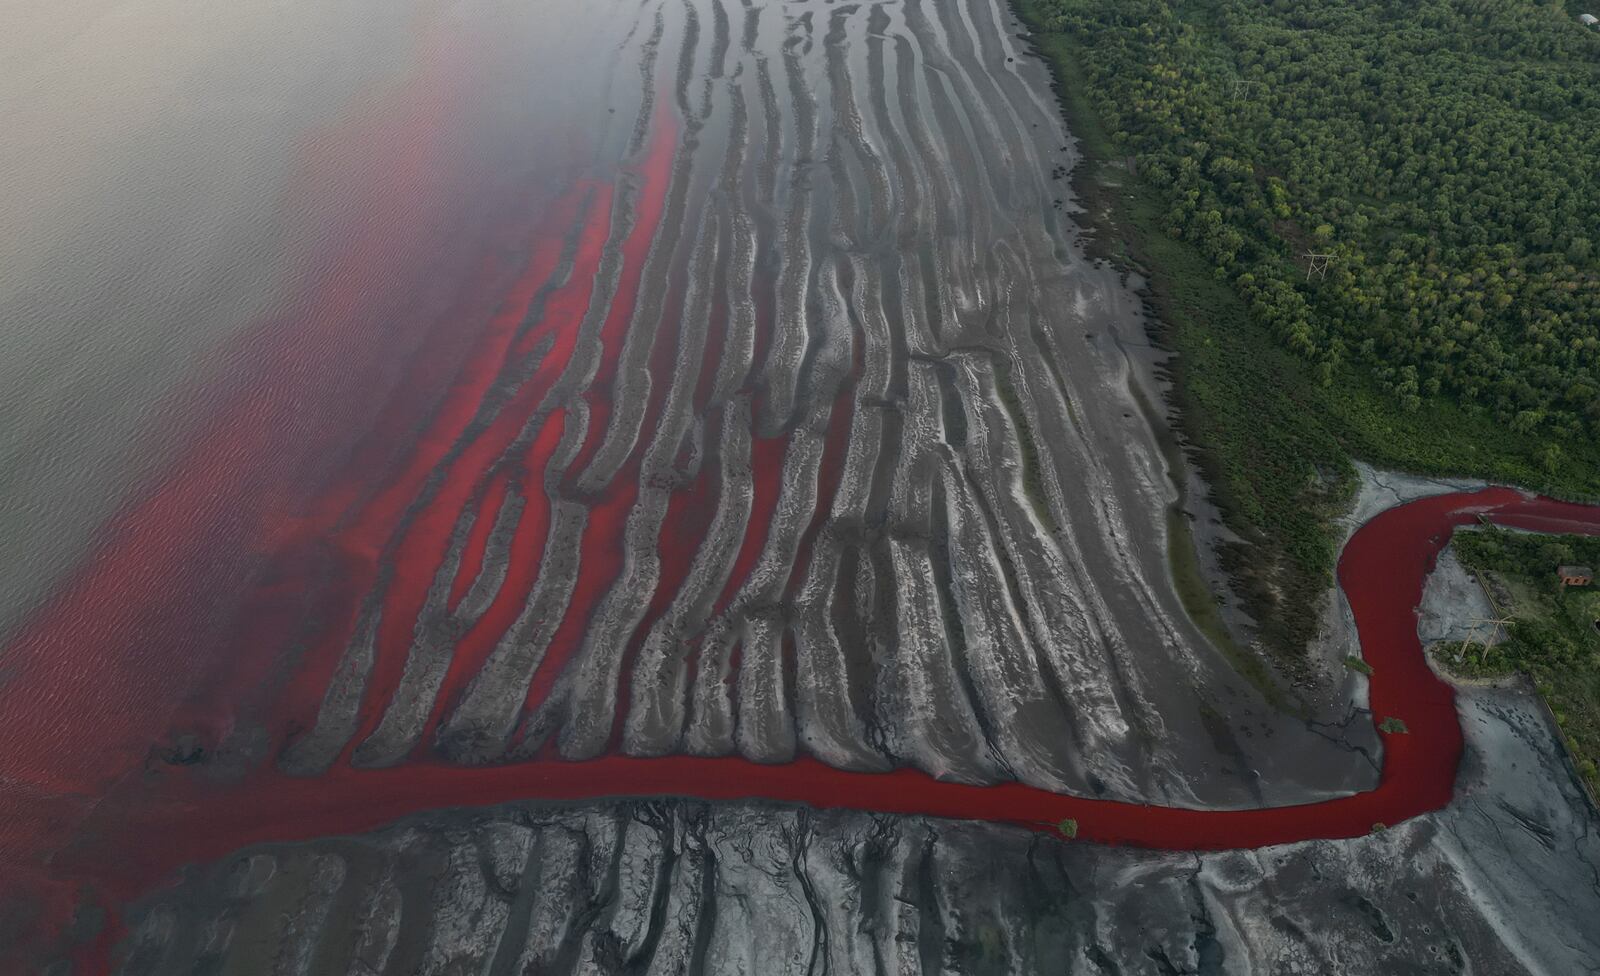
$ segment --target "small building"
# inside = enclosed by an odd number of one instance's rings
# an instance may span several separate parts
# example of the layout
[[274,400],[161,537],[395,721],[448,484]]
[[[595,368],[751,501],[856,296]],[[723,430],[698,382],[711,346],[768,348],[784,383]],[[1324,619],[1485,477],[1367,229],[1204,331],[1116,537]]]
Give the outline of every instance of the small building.
[[1579,14],[1579,20],[1581,24],[1593,28],[1600,25],[1600,18],[1597,18],[1596,15],[1588,13]]
[[1557,568],[1557,573],[1563,587],[1571,586],[1584,587],[1591,585],[1593,581],[1593,571],[1588,567],[1584,566],[1564,565]]

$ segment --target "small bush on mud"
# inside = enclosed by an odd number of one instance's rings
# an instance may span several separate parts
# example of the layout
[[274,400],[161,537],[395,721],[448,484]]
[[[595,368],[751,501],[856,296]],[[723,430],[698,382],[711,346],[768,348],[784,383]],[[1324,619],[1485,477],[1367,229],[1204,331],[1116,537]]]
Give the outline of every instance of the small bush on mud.
[[1361,658],[1353,654],[1344,656],[1343,662],[1347,668],[1369,677],[1373,675],[1374,669],[1365,661]]

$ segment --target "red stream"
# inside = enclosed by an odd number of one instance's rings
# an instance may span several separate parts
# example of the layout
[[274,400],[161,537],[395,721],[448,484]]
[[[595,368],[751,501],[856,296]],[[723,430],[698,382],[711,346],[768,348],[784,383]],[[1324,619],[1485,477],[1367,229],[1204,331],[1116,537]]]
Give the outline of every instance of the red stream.
[[672,757],[645,759],[610,756],[596,760],[466,768],[425,761],[381,771],[340,766],[311,780],[262,770],[240,786],[197,786],[167,803],[152,802],[117,831],[136,831],[141,843],[106,865],[101,844],[90,844],[60,861],[133,881],[153,878],[183,862],[215,858],[243,844],[308,838],[367,830],[407,813],[435,807],[485,805],[524,799],[564,800],[669,795],[719,800],[766,799],[863,810],[997,821],[1050,830],[1065,816],[1077,819],[1080,839],[1157,849],[1200,850],[1256,847],[1317,838],[1354,837],[1444,806],[1451,798],[1462,742],[1452,689],[1427,666],[1417,634],[1415,613],[1425,577],[1453,529],[1486,514],[1497,524],[1543,531],[1600,534],[1600,508],[1560,502],[1503,488],[1426,498],[1383,512],[1356,533],[1339,563],[1339,577],[1355,614],[1364,656],[1374,669],[1369,694],[1374,716],[1403,719],[1409,732],[1386,735],[1382,776],[1377,789],[1305,805],[1243,810],[1196,810],[1066,796],[1019,784],[976,786],[942,781],[910,768],[884,773],[850,773],[807,758],[780,765],[755,764],[739,758]]
[[[1453,528],[1486,513],[1502,525],[1600,533],[1600,511],[1498,488],[1420,500],[1378,515],[1349,541],[1338,568],[1373,673],[1370,696],[1374,716],[1403,719],[1408,734],[1384,734],[1384,769],[1376,789],[1314,804],[1254,810],[1194,810],[1064,796],[1015,783],[985,787],[942,781],[908,768],[880,774],[845,772],[808,758],[773,766],[732,758],[604,758],[471,767],[442,764],[429,752],[433,727],[515,618],[546,558],[579,559],[573,602],[527,695],[530,709],[545,699],[622,564],[622,535],[637,493],[638,447],[617,477],[594,497],[579,553],[543,553],[550,512],[543,477],[573,411],[551,410],[536,430],[522,429],[572,356],[613,225],[616,186],[586,177],[542,211],[514,269],[490,258],[444,315],[401,317],[380,342],[405,365],[339,370],[309,352],[321,337],[310,327],[269,329],[257,376],[239,385],[164,479],[109,526],[98,549],[6,649],[14,670],[0,684],[0,964],[17,945],[39,952],[85,899],[113,905],[136,898],[186,863],[216,859],[244,845],[352,833],[437,807],[657,795],[764,800],[1011,823],[1043,830],[1071,816],[1083,840],[1177,850],[1253,847],[1316,838],[1354,837],[1449,802],[1463,743],[1451,691],[1425,664],[1414,617],[1425,576]],[[378,590],[384,611],[354,747],[375,727],[403,672],[414,626],[463,511],[476,514],[447,603],[453,609],[484,562],[491,524],[514,491],[524,501],[505,582],[482,617],[462,635],[423,741],[411,761],[386,769],[356,769],[343,759],[319,777],[285,775],[269,758],[314,718],[367,593]],[[668,194],[677,128],[664,108],[645,152],[628,166],[638,221],[615,246],[623,261],[616,297],[600,332],[602,364],[584,395],[593,409],[574,473],[581,472],[603,438],[615,365]],[[362,269],[394,241],[391,227],[370,227],[305,300],[319,329],[343,329],[340,349],[355,357],[372,336],[363,297],[379,286]],[[675,489],[662,537],[663,567],[645,627],[678,588],[714,500],[710,465]],[[214,744],[248,721],[266,728],[269,754],[231,780],[150,759],[151,750],[180,730]],[[753,513],[719,606],[728,600],[765,544],[788,438],[755,440]],[[267,463],[307,429],[284,411],[292,392],[322,389],[321,409],[366,433],[325,434],[300,453],[320,458],[313,488],[303,467]],[[836,399],[817,495],[826,505],[840,476],[851,389]],[[116,925],[77,953],[83,972],[107,968]],[[393,160],[398,173],[443,165],[422,147]],[[441,124],[413,109],[394,123],[406,129]],[[379,407],[354,414],[343,406],[365,394]],[[648,437],[661,395],[659,379],[643,429]]]

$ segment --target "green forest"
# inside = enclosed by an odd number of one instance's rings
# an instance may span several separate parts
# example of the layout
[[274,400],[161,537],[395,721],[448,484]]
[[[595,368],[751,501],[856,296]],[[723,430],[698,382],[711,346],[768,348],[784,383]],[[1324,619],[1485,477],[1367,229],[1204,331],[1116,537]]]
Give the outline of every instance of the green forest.
[[1246,542],[1232,555],[1246,599],[1270,646],[1291,658],[1314,630],[1315,595],[1329,582],[1335,550],[1328,522],[1354,484],[1350,458],[1417,472],[1482,476],[1576,498],[1600,494],[1600,44],[1564,5],[1500,0],[1189,0],[1017,0],[1057,78],[1064,106],[1089,158],[1074,179],[1091,217],[1119,237],[1120,256],[1149,275],[1177,362],[1178,406],[1224,513]]
[[1198,246],[1275,336],[1330,383],[1346,360],[1365,366],[1407,409],[1443,392],[1517,430],[1600,437],[1600,78],[1600,33],[1581,27],[1561,6],[1520,2],[1380,2],[1376,0],[1220,0],[1186,3],[1146,0],[1046,0],[1048,23],[1084,39],[1093,107],[1135,156],[1140,176],[1166,193],[1166,230]]

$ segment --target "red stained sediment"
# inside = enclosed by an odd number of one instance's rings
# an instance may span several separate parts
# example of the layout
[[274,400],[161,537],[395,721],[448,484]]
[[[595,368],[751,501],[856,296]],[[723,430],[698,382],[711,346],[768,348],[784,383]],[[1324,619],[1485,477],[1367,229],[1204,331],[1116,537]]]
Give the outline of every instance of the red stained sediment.
[[[656,112],[650,141],[642,159],[632,168],[640,182],[634,221],[621,249],[623,267],[601,331],[601,352],[598,370],[585,395],[590,410],[584,442],[567,470],[570,480],[587,467],[603,440],[611,410],[604,391],[609,392],[638,297],[643,268],[664,211],[676,146],[677,126],[669,108],[660,105]],[[578,574],[566,612],[529,686],[524,709],[528,714],[544,703],[560,674],[578,648],[593,611],[622,570],[626,521],[637,497],[637,463],[627,464],[601,493],[590,502],[588,520],[580,542]]]
[[461,600],[484,569],[487,544],[499,514],[507,499],[508,477],[498,476],[491,481],[476,508],[475,519],[464,544],[457,573],[453,582],[446,607],[452,614],[458,609]]
[[[620,673],[617,700],[624,711],[632,701],[633,663],[646,636],[669,607],[687,579],[694,559],[705,541],[715,513],[717,480],[713,457],[705,457],[696,476],[686,484],[678,486],[669,498],[657,545],[659,557],[658,581],[641,621],[630,639]],[[611,747],[615,752],[620,743],[621,722],[614,725]],[[708,444],[715,433],[714,428],[703,432]]]
[[[1077,819],[1079,840],[1171,850],[1211,850],[1265,846],[1311,839],[1361,837],[1377,823],[1394,824],[1441,807],[1450,801],[1463,742],[1450,687],[1435,676],[1424,660],[1413,617],[1426,575],[1454,528],[1484,513],[1502,524],[1600,534],[1600,510],[1496,489],[1426,498],[1382,513],[1355,534],[1340,561],[1339,576],[1354,611],[1366,658],[1374,668],[1369,695],[1375,716],[1402,718],[1410,733],[1385,735],[1384,768],[1377,789],[1330,800],[1294,806],[1246,810],[1198,810],[1064,796],[1021,784],[975,786],[946,782],[908,768],[886,773],[849,773],[807,758],[781,765],[756,764],[737,758],[674,757],[647,759],[612,756],[582,763],[544,762],[508,767],[461,768],[424,764],[371,772],[339,768],[320,781],[282,781],[270,776],[236,790],[203,791],[139,828],[147,839],[133,861],[124,860],[130,890],[186,861],[211,859],[248,843],[302,839],[367,830],[410,812],[435,808],[444,796],[452,806],[488,805],[518,800],[568,800],[680,794],[710,800],[761,799],[902,814],[997,821],[1047,831],[1064,818]],[[194,824],[180,832],[165,828],[179,821]],[[97,858],[80,866],[105,866]]]
[[[0,955],[61,928],[60,894],[81,880],[38,868],[85,822],[116,807],[106,797],[124,782],[137,789],[148,753],[176,727],[215,735],[280,681],[260,681],[292,659],[305,609],[354,579],[354,565],[324,543],[323,477],[353,449],[351,433],[374,429],[378,404],[397,381],[390,367],[431,348],[428,360],[447,367],[453,347],[435,342],[432,314],[395,288],[423,263],[447,281],[462,271],[458,257],[429,255],[441,234],[470,236],[484,229],[476,216],[457,211],[442,187],[452,170],[453,114],[472,85],[454,42],[424,43],[413,89],[377,99],[358,116],[311,134],[302,151],[302,172],[288,209],[315,213],[331,193],[341,197],[305,266],[285,280],[293,290],[282,315],[255,324],[204,369],[210,382],[173,393],[161,416],[199,417],[181,453],[106,524],[94,548],[51,597],[7,641],[0,702],[0,917],[22,902],[36,909],[22,942],[0,947]],[[320,593],[305,584],[332,576],[340,581]],[[421,192],[413,207],[396,208],[394,199]],[[366,356],[379,335],[388,356]],[[414,387],[410,402],[425,406],[430,400]],[[369,156],[384,159],[377,172],[364,166]],[[43,879],[39,885],[20,885],[31,874]]]
[[444,717],[440,704],[455,701],[523,610],[544,560],[543,550],[550,524],[550,503],[536,477],[548,464],[559,442],[565,421],[565,411],[557,410],[549,417],[528,452],[526,466],[531,484],[523,486],[525,503],[512,539],[506,575],[490,606],[479,620],[457,642],[439,699],[422,740],[425,748],[432,743],[438,722]]
[[[359,741],[375,727],[400,680],[419,613],[448,548],[450,536],[462,512],[508,462],[531,483],[520,486],[531,502],[531,525],[536,523],[545,502],[540,478],[555,442],[541,438],[540,466],[506,456],[531,413],[567,365],[575,345],[582,303],[597,267],[610,214],[610,191],[581,180],[562,200],[524,270],[486,328],[481,348],[467,361],[400,480],[403,491],[383,493],[347,531],[365,540],[370,550],[386,534],[398,543],[384,542],[385,564],[392,574],[384,596],[375,664],[370,679]],[[549,338],[533,375],[520,379],[521,364],[540,341]],[[577,235],[571,270],[562,281],[555,281],[570,232]],[[468,656],[505,612],[503,606],[476,629]],[[498,387],[503,400],[485,427],[482,403]],[[538,298],[545,300],[531,329],[527,321]],[[511,586],[529,568],[524,560],[506,583]],[[427,485],[426,504],[418,508],[415,501]],[[458,576],[451,589],[465,592]]]
[[[1410,732],[1384,736],[1383,769],[1376,789],[1322,802],[1258,810],[1195,810],[1064,796],[1016,783],[983,787],[941,781],[913,769],[856,774],[808,758],[781,765],[685,756],[458,767],[421,758],[393,768],[361,771],[341,762],[319,777],[291,778],[266,761],[234,783],[145,759],[176,724],[221,734],[246,707],[263,709],[273,748],[315,715],[363,598],[388,573],[379,651],[354,743],[378,722],[400,677],[415,623],[463,511],[478,512],[449,601],[455,607],[482,566],[495,515],[513,488],[525,498],[504,583],[481,619],[459,640],[425,739],[524,606],[542,565],[551,509],[542,480],[572,413],[554,409],[522,451],[518,437],[572,356],[612,217],[612,187],[582,179],[554,204],[519,273],[487,273],[500,297],[470,296],[476,319],[407,322],[403,349],[418,362],[397,390],[394,376],[357,377],[381,390],[374,407],[348,414],[332,393],[320,408],[375,433],[351,453],[346,430],[313,445],[337,453],[313,489],[273,467],[286,431],[304,431],[275,377],[247,379],[154,491],[112,523],[99,550],[15,639],[7,661],[21,662],[0,693],[0,871],[36,905],[35,928],[61,930],[86,885],[111,902],[132,900],[184,863],[214,859],[247,844],[355,833],[435,807],[663,795],[720,800],[752,799],[1009,823],[1046,831],[1071,816],[1082,840],[1173,850],[1211,850],[1355,836],[1441,807],[1451,800],[1463,742],[1452,689],[1427,667],[1414,617],[1426,576],[1453,529],[1483,514],[1502,524],[1548,531],[1600,533],[1600,508],[1550,501],[1501,488],[1422,499],[1379,514],[1349,540],[1338,567],[1372,674],[1369,697],[1375,719],[1401,718]],[[582,471],[603,437],[616,362],[639,296],[641,271],[663,213],[678,133],[669,109],[661,109],[638,171],[638,219],[622,244],[622,276],[601,332],[602,353],[584,445],[571,471]],[[638,456],[590,501],[573,599],[526,694],[530,711],[544,702],[582,640],[595,607],[622,574],[626,523],[638,497]],[[254,340],[276,354],[250,359],[315,391],[342,374],[305,352],[321,330],[347,329],[341,349],[371,340],[360,262],[381,263],[383,240],[367,239],[307,302],[322,311],[316,320]],[[712,515],[715,465],[708,463],[669,499],[660,575],[641,630],[662,613],[683,581]],[[731,574],[714,607],[723,610],[754,567],[772,526],[788,437],[752,441],[753,507]],[[807,530],[796,575],[834,499],[848,442],[851,397],[842,391],[833,405],[819,477],[818,508]],[[512,389],[505,379],[542,342],[549,349],[531,376]],[[80,969],[104,970],[112,928]],[[652,359],[658,378],[671,364],[665,334]],[[561,255],[575,242],[571,277],[555,281]],[[719,296],[706,374],[726,313]],[[665,383],[657,383],[646,412],[652,430]],[[505,394],[493,419],[478,413],[487,396]],[[436,162],[425,153],[396,167],[425,171]],[[288,659],[297,667],[293,680],[273,678]],[[762,301],[761,343],[770,329],[768,302]],[[673,296],[666,319],[675,322],[683,304]],[[49,748],[20,746],[46,736]]]
[[729,309],[726,297],[726,270],[725,261],[719,260],[710,286],[712,291],[706,334],[705,353],[693,400],[695,415],[704,415],[708,406],[727,340]]
[[584,444],[568,470],[574,475],[585,470],[602,440],[609,415],[609,404],[604,400],[605,392],[611,389],[627,330],[637,304],[643,269],[662,217],[670,184],[677,137],[677,124],[668,107],[658,106],[650,141],[643,158],[630,168],[640,182],[633,224],[621,247],[622,267],[617,286],[601,328],[600,338],[602,349],[596,374],[585,395],[590,405],[589,429]]
[[530,714],[546,701],[556,681],[580,645],[593,611],[621,573],[625,551],[624,537],[627,518],[637,497],[637,483],[633,479],[620,476],[592,504],[580,546],[581,562],[569,605],[530,684],[524,710]]
[[[275,743],[312,722],[354,626],[363,600],[380,577],[386,550],[399,544],[386,563],[397,568],[384,608],[379,680],[394,680],[406,653],[413,618],[461,512],[476,505],[479,517],[470,534],[449,603],[452,608],[471,583],[505,489],[505,478],[485,458],[512,441],[522,417],[516,409],[549,388],[570,354],[577,326],[561,315],[570,292],[587,289],[610,218],[610,187],[579,179],[537,222],[542,232],[526,247],[526,227],[518,232],[521,264],[513,268],[496,252],[464,286],[463,297],[432,323],[435,327],[409,359],[403,377],[348,460],[298,516],[282,518],[260,546],[273,554],[270,570],[281,575],[290,559],[308,568],[298,577],[305,604],[293,613],[286,599],[240,616],[237,641],[263,649],[263,660],[271,660],[293,641],[305,643],[298,672],[269,686],[282,688],[266,721]],[[535,374],[521,385],[518,397],[487,430],[468,435],[488,390],[525,356],[530,339],[548,333],[554,338]],[[578,235],[571,278],[562,287],[550,289],[569,231]],[[419,511],[411,511],[430,476],[448,469],[456,474]],[[535,329],[526,327],[530,305],[540,293],[549,299]],[[249,686],[264,677],[249,673],[256,655],[245,655],[236,676]],[[292,638],[280,632],[288,621],[300,628]],[[450,452],[465,443],[470,448],[451,463]],[[478,292],[503,296],[488,307]],[[208,696],[211,700],[235,701],[225,694]]]
[[[558,211],[556,226],[563,229],[540,243],[528,268],[486,330],[482,351],[472,356],[455,381],[436,422],[420,440],[417,452],[402,481],[412,495],[385,494],[350,530],[371,543],[384,538],[382,562],[391,575],[383,599],[375,660],[368,683],[363,728],[353,741],[359,741],[375,727],[401,679],[420,611],[448,550],[451,535],[461,515],[510,446],[562,365],[547,357],[533,378],[520,383],[485,428],[473,429],[472,424],[485,418],[480,408],[496,384],[507,382],[517,366],[511,349],[536,294],[549,283],[560,259],[564,230],[574,218],[593,220],[593,214],[581,215],[580,198]],[[574,329],[559,330],[568,337]]]
[[[0,780],[12,787],[94,795],[107,779],[137,767],[189,690],[215,666],[232,667],[232,655],[208,645],[257,579],[278,586],[261,565],[281,549],[300,554],[293,540],[316,536],[299,530],[299,514],[315,505],[303,475],[319,465],[318,450],[339,454],[349,432],[317,425],[330,419],[362,427],[371,415],[351,410],[345,395],[354,383],[383,381],[377,365],[366,371],[338,361],[348,350],[370,344],[374,327],[402,349],[419,347],[430,323],[396,314],[385,259],[423,246],[404,231],[403,215],[387,209],[332,232],[322,275],[306,281],[291,313],[263,323],[242,338],[217,374],[209,416],[161,480],[111,520],[94,552],[7,644],[8,680],[0,684]],[[421,71],[417,97],[379,107],[379,121],[356,127],[354,137],[387,162],[381,177],[366,176],[361,200],[378,205],[395,186],[429,186],[443,163],[441,140],[413,134],[442,132],[464,80],[453,76],[446,59]],[[317,142],[306,165],[314,179],[338,183],[326,150]],[[57,728],[49,750],[23,746]],[[0,826],[0,851],[13,838],[7,826]],[[61,729],[64,720],[81,723],[82,729]]]
[[[1064,796],[1020,784],[977,786],[946,782],[907,768],[888,773],[854,773],[805,759],[782,765],[753,764],[737,758],[674,757],[646,759],[612,756],[581,763],[552,762],[488,768],[465,768],[421,763],[385,770],[336,769],[318,780],[295,780],[269,773],[238,788],[205,787],[157,815],[141,836],[171,838],[171,850],[148,844],[130,870],[147,879],[186,861],[217,856],[245,843],[306,838],[363,830],[449,799],[449,805],[478,805],[529,799],[565,800],[666,794],[721,800],[757,798],[897,813],[991,820],[1047,829],[1066,816],[1079,821],[1079,839],[1160,849],[1203,850],[1255,847],[1315,838],[1355,837],[1369,832],[1375,822],[1393,824],[1443,806],[1451,798],[1462,742],[1452,690],[1426,666],[1412,614],[1426,576],[1453,527],[1472,522],[1480,512],[1503,524],[1600,533],[1600,510],[1495,489],[1427,498],[1384,512],[1362,528],[1347,545],[1338,573],[1355,615],[1365,656],[1375,669],[1369,697],[1376,717],[1400,717],[1411,731],[1385,735],[1384,769],[1377,789],[1317,803],[1255,810],[1198,810]],[[205,824],[181,831],[155,829],[192,815]]]

